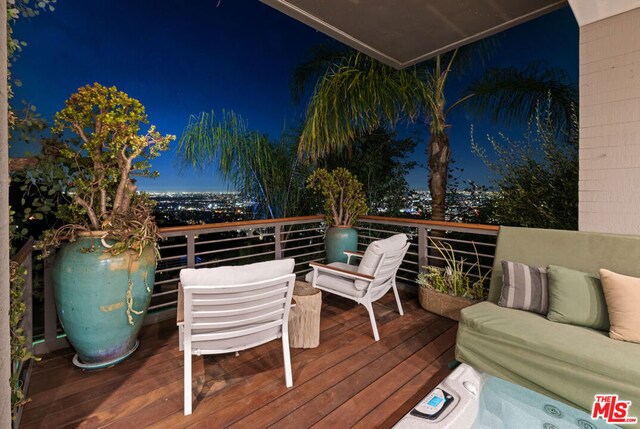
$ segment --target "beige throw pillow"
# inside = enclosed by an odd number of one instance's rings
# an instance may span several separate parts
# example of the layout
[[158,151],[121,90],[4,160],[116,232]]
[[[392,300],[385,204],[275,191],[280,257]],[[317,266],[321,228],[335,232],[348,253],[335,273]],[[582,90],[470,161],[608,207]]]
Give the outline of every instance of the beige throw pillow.
[[605,269],[599,269],[600,277],[608,309],[610,324],[609,336],[614,339],[631,342],[640,343],[640,278],[632,277],[615,273]]

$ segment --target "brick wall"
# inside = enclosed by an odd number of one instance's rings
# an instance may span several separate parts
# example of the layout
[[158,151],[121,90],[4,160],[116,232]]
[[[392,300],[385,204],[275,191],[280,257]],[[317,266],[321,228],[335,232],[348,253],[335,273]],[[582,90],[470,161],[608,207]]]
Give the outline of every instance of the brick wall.
[[579,230],[619,233],[640,234],[640,8],[580,27],[580,145]]

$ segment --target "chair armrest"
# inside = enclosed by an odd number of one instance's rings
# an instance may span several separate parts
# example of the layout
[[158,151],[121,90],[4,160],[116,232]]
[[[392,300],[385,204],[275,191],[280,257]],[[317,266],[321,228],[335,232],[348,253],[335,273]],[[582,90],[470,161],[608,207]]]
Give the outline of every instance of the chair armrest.
[[375,280],[375,277],[368,275],[347,270],[315,262],[311,262],[308,264],[319,271],[338,273],[340,275],[354,279],[364,280],[367,281],[371,281]]
[[342,252],[347,256],[347,264],[350,264],[351,258],[352,257],[362,258],[364,256],[364,252],[356,251],[352,251],[346,250]]
[[177,325],[181,324],[184,320],[184,292],[181,284],[179,281],[178,286],[178,294],[177,315]]
[[364,256],[364,252],[360,251],[352,251],[347,250],[343,251],[343,253],[348,256],[351,256],[360,257]]

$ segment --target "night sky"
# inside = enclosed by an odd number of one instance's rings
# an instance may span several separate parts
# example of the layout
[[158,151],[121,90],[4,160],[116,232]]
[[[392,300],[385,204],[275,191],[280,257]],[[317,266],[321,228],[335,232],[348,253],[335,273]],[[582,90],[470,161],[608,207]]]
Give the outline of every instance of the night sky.
[[[327,40],[326,36],[255,0],[58,0],[55,11],[45,13],[30,20],[20,19],[16,29],[16,37],[29,43],[12,69],[13,75],[24,83],[16,92],[13,102],[18,106],[22,99],[34,103],[45,118],[50,119],[77,88],[96,81],[106,86],[114,85],[141,101],[146,108],[151,124],[155,124],[160,132],[180,136],[191,114],[207,111],[233,110],[248,120],[250,128],[265,132],[278,139],[283,129],[292,124],[299,124],[303,117],[304,101],[299,107],[292,104],[289,88],[289,78],[310,47]],[[523,66],[535,60],[563,68],[577,83],[578,63],[578,26],[568,7],[498,34],[498,49],[486,67]],[[488,184],[486,169],[470,151],[470,124],[474,124],[476,141],[485,143],[484,135],[505,129],[458,109],[449,116],[451,145],[456,165],[465,169],[461,177]],[[151,191],[219,191],[229,189],[211,170],[204,175],[177,169],[173,151],[168,151],[152,163],[160,173],[159,179],[141,181],[140,188]],[[450,79],[446,99],[455,100],[468,83],[483,72],[478,66],[462,77]],[[427,128],[422,124],[398,129],[400,136],[416,132],[424,136],[412,157],[424,166]],[[416,189],[426,189],[427,170],[420,165],[408,175],[409,184]],[[25,147],[14,143],[10,155],[18,156],[24,153]],[[516,139],[522,135],[522,129],[505,130]],[[36,146],[25,150],[36,151]]]

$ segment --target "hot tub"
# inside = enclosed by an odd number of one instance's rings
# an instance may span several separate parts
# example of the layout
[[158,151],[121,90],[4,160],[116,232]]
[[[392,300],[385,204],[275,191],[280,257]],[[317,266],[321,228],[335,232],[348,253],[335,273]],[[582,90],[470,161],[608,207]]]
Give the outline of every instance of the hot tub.
[[465,364],[461,364],[441,383],[423,399],[393,427],[397,429],[518,429],[610,429],[616,427],[601,420],[594,420],[585,412],[517,385],[480,372]]

